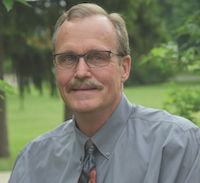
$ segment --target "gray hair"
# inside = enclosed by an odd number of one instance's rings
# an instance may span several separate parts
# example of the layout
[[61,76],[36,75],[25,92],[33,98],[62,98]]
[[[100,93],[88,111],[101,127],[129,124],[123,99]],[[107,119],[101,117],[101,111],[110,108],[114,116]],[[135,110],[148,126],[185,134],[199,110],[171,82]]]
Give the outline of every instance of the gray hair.
[[55,50],[55,43],[57,36],[59,30],[62,25],[65,21],[69,21],[76,18],[85,18],[91,16],[98,15],[102,15],[106,17],[110,20],[114,27],[116,32],[118,44],[118,51],[122,56],[129,55],[130,55],[130,52],[128,35],[125,23],[122,17],[118,13],[114,13],[108,14],[104,9],[97,5],[92,3],[84,3],[73,6],[72,8],[65,12],[59,17],[55,26],[55,30],[53,36],[52,41],[54,52]]

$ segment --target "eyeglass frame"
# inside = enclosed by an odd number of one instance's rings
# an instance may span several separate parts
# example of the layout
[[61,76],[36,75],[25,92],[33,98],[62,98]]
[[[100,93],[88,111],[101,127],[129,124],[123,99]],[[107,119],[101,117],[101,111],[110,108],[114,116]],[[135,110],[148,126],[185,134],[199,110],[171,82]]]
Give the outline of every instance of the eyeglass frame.
[[[117,55],[118,56],[123,57],[123,55],[115,51],[107,50],[90,50],[85,53],[83,54],[70,53],[66,52],[58,53],[53,54],[53,58],[54,64],[55,66],[61,68],[59,69],[67,70],[71,70],[77,67],[77,66],[79,62],[80,58],[83,58],[85,62],[89,68],[99,68],[107,66],[110,62],[109,63],[111,56],[111,54]],[[91,66],[89,65],[86,57],[88,53],[90,53],[91,52],[104,52],[109,53],[110,58],[109,59],[107,64],[102,66]],[[71,55],[76,57],[76,61],[74,65],[70,68],[65,68],[56,64],[56,56],[62,55],[66,55],[65,54],[70,56]]]

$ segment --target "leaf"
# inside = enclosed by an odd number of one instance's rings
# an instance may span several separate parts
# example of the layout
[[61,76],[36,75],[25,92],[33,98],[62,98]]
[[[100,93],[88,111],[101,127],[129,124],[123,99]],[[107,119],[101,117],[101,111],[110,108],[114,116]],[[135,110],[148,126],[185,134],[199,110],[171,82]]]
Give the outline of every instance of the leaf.
[[14,3],[14,0],[2,0],[2,2],[4,5],[8,13],[12,8]]
[[6,98],[2,95],[0,95],[0,99],[4,100]]
[[25,1],[27,0],[14,0],[25,5],[29,7],[31,7],[31,5],[30,4]]
[[155,2],[155,0],[146,0],[147,5],[149,5],[151,3]]
[[[6,81],[2,80],[0,80],[0,91],[2,91],[8,94],[15,94],[15,91],[13,87],[9,85]],[[1,96],[0,96],[1,98],[3,97]]]

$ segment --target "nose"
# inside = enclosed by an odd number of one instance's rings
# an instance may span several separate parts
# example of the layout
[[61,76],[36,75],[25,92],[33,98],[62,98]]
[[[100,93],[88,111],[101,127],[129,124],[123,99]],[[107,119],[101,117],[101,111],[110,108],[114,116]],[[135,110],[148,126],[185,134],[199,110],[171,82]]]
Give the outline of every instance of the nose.
[[80,79],[82,79],[87,78],[91,76],[90,69],[86,63],[83,57],[82,57],[78,59],[80,60],[79,61],[76,66],[75,71],[75,78]]

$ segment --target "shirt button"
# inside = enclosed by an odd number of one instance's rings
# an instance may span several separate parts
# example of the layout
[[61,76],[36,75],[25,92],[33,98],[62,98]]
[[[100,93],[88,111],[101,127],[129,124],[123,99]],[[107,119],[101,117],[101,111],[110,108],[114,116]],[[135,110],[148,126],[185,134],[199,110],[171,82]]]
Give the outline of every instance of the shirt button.
[[110,155],[110,154],[108,151],[106,154],[105,154],[108,159]]

